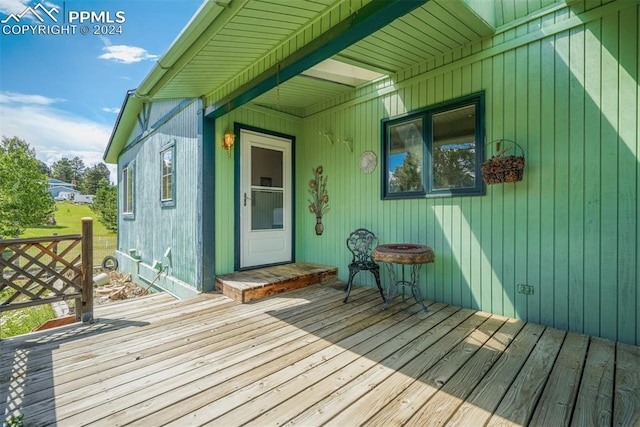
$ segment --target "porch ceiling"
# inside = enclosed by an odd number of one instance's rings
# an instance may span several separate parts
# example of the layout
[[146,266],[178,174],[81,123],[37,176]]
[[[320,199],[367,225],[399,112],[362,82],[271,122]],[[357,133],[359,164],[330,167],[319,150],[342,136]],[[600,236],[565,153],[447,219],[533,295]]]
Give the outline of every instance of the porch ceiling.
[[[341,0],[316,0],[292,2],[288,0],[232,0],[203,33],[198,50],[184,53],[181,63],[172,66],[173,76],[156,89],[152,97],[158,99],[209,96],[213,93],[212,102],[220,102],[227,86],[229,94],[233,89],[233,81],[243,74],[265,72],[274,61],[282,60],[278,55],[289,50],[282,44],[291,44],[290,53],[296,51],[297,40],[316,30],[318,22],[332,26],[346,16],[359,12],[354,3]],[[494,29],[460,0],[432,0],[338,53],[333,59],[389,75],[408,68],[491,34]],[[306,107],[351,91],[353,87],[315,78],[296,76],[254,99],[255,103],[267,107],[302,113]],[[258,75],[248,75],[245,80],[255,79]],[[369,2],[355,2],[362,8]]]

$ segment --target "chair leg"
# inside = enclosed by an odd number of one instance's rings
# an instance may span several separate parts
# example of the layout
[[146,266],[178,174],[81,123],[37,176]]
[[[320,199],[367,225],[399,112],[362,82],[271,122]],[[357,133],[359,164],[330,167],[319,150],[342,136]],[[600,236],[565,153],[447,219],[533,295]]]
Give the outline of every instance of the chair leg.
[[357,273],[357,270],[350,269],[348,282],[346,290],[346,295],[343,301],[345,303],[346,303],[349,297],[351,291],[352,285],[354,278]]
[[381,296],[384,302],[386,302],[386,299],[384,295],[383,289],[381,285],[380,273],[378,269],[373,269],[372,272],[375,278],[377,286],[379,290]]

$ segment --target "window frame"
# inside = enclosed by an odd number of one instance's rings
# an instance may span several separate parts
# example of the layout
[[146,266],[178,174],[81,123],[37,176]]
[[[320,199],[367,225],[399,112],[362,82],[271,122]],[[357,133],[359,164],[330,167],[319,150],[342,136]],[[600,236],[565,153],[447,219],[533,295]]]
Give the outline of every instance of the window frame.
[[[160,152],[160,191],[159,198],[161,207],[174,207],[176,204],[176,185],[175,178],[176,174],[175,159],[175,141],[171,141],[161,147]],[[170,174],[164,174],[164,155],[168,152],[171,156],[171,170]],[[164,196],[165,178],[171,176],[171,198],[163,198]]]
[[[123,166],[122,171],[122,188],[123,188],[121,200],[121,214],[124,219],[134,219],[135,217],[135,166],[135,161],[131,161]],[[131,193],[131,202],[129,207],[128,197]]]
[[[382,156],[381,181],[381,200],[390,200],[422,198],[469,196],[481,196],[486,194],[486,188],[481,174],[480,165],[484,161],[485,143],[484,129],[485,103],[484,91],[458,98],[414,111],[398,116],[382,119],[381,124],[381,148]],[[475,140],[474,165],[475,183],[473,187],[446,189],[434,189],[433,170],[433,117],[438,114],[456,110],[471,105],[475,106]],[[423,186],[422,190],[399,192],[391,192],[389,186],[389,166],[390,160],[389,147],[390,129],[394,126],[417,119],[422,119],[423,124],[422,128],[423,146],[422,180]]]

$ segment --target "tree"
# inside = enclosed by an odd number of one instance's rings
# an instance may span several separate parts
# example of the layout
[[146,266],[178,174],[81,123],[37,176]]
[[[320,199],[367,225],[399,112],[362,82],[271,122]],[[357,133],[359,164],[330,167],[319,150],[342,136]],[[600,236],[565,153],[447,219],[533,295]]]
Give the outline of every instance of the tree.
[[48,177],[40,171],[40,163],[35,157],[35,150],[31,149],[26,142],[16,137],[10,138],[3,136],[0,148],[0,238],[19,236],[26,227],[41,224],[48,220],[56,209],[55,204],[48,190]]
[[391,192],[404,192],[420,190],[423,188],[421,156],[415,154],[411,151],[407,151],[404,159],[402,165],[397,166],[394,171],[392,176],[390,177],[389,188]]
[[433,165],[432,167],[434,188],[465,188],[474,187],[475,183],[475,150],[464,145],[454,146],[441,146],[433,148]]
[[80,158],[76,156],[70,161],[72,172],[72,181],[74,180],[78,182],[82,180],[83,175],[85,171],[85,167],[84,163]]
[[51,167],[52,177],[69,183],[77,182],[81,180],[85,170],[84,162],[77,156],[72,159],[62,158],[58,161],[53,163]]
[[90,194],[95,195],[101,185],[101,181],[105,180],[109,183],[110,176],[110,172],[107,166],[103,163],[99,163],[89,168],[85,169],[82,179],[78,189],[84,194]]
[[70,160],[66,158],[63,158],[58,161],[53,163],[51,166],[51,177],[66,182],[70,183],[73,179],[73,171]]
[[48,176],[51,176],[51,171],[47,164],[42,161],[39,160],[39,170],[44,174]]
[[101,182],[90,207],[98,216],[98,220],[109,230],[113,232],[117,232],[117,187],[109,184],[110,183],[105,178]]

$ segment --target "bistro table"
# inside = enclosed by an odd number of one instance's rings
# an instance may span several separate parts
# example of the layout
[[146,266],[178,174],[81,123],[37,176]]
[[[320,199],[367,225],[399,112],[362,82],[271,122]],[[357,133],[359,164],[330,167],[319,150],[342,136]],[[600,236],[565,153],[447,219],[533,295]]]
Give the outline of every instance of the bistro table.
[[[435,254],[432,248],[426,245],[408,244],[387,244],[377,246],[372,253],[372,257],[375,261],[384,263],[388,268],[390,280],[383,308],[384,310],[393,298],[399,285],[403,287],[403,297],[405,287],[410,287],[414,298],[426,312],[427,308],[423,301],[420,293],[418,280],[419,276],[419,271],[423,264],[434,262],[435,258]],[[405,276],[405,266],[411,266],[410,277],[408,281]],[[395,264],[400,265],[401,275],[401,279],[397,279]]]

